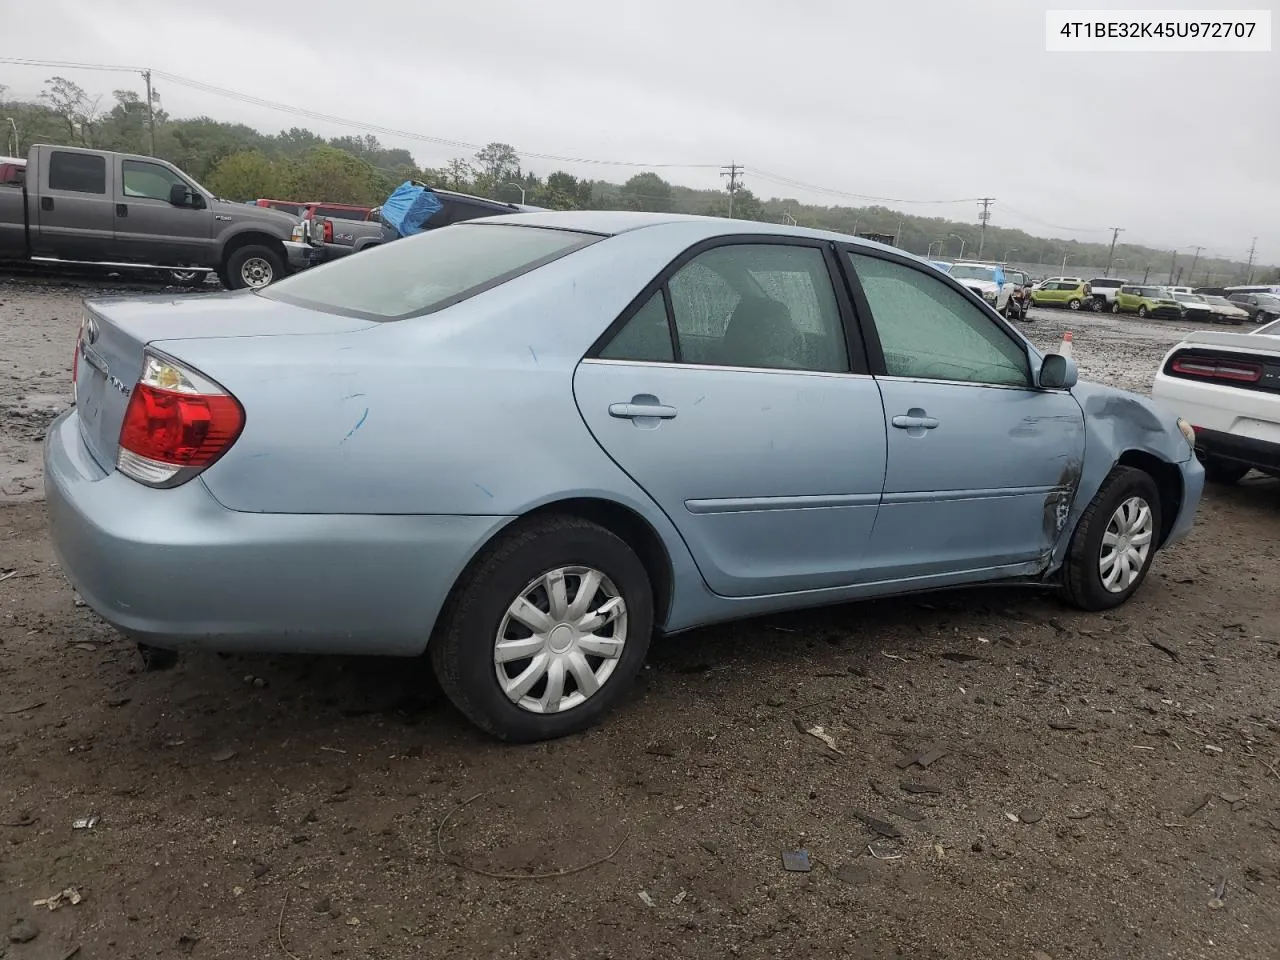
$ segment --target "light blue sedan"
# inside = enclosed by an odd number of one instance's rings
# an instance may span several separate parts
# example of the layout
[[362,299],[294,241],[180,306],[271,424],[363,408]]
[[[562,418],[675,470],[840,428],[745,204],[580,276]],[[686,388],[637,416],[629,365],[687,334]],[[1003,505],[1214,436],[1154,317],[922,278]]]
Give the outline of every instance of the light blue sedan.
[[90,606],[154,658],[183,648],[431,656],[444,690],[466,716],[493,735],[522,742],[582,730],[617,700],[640,668],[654,630],[671,633],[723,620],[864,598],[990,582],[1048,585],[1089,611],[1117,606],[1139,588],[1157,551],[1189,532],[1204,481],[1190,428],[1137,395],[1079,382],[1071,359],[1040,353],[964,286],[902,251],[840,235],[761,223],[609,211],[498,216],[439,229],[290,277],[262,290],[195,298],[102,299],[89,302],[76,349],[76,407],[53,423],[44,448],[51,536],[67,575]]

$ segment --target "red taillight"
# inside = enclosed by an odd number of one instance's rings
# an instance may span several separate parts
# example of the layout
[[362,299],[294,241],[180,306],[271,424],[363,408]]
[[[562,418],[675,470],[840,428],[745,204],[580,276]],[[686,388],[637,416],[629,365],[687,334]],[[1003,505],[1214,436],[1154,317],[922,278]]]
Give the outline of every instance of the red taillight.
[[131,478],[153,486],[175,486],[211,465],[231,447],[243,429],[245,418],[240,403],[220,387],[196,373],[171,361],[148,356],[138,383],[132,391],[121,428],[116,467]]
[[332,243],[334,234],[332,222],[326,219],[323,223],[323,230],[324,242],[328,243]]
[[1239,361],[1197,357],[1182,357],[1174,360],[1171,366],[1172,371],[1185,376],[1241,382],[1256,382],[1261,379],[1262,370],[1260,365]]

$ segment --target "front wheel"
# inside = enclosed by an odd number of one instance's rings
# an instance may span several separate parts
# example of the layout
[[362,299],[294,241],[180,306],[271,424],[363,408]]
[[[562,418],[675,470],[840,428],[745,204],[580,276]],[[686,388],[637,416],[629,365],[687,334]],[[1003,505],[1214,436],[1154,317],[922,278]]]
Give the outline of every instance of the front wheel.
[[597,524],[572,516],[554,516],[518,526],[486,549],[460,581],[429,647],[440,686],[457,708],[477,726],[504,741],[525,742],[553,739],[586,729],[618,701],[643,664],[653,628],[653,592],[645,567],[626,542]]
[[1081,300],[1078,298],[1072,298],[1068,303],[1068,308],[1073,311],[1078,311],[1081,307]]
[[1062,589],[1067,600],[1082,609],[1096,611],[1113,608],[1127,601],[1144,581],[1153,560],[1161,527],[1161,509],[1158,491],[1150,475],[1134,468],[1118,466],[1112,470],[1083,514],[1072,536],[1062,575]]
[[282,258],[268,246],[254,245],[246,245],[233,251],[227,259],[225,274],[226,285],[233,289],[258,289],[266,286],[285,275]]
[[1114,314],[1120,314],[1120,308],[1118,302],[1113,302],[1111,306],[1111,312]]

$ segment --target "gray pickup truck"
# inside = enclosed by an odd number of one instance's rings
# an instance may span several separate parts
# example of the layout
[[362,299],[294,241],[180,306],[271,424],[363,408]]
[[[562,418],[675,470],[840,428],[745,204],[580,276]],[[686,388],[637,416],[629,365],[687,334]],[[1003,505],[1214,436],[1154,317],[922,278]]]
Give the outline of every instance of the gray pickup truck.
[[168,269],[200,281],[208,271],[215,271],[226,288],[260,287],[310,264],[314,251],[298,218],[274,210],[220,200],[172,165],[156,158],[69,147],[34,145],[28,155],[23,176],[0,182],[0,260],[95,265],[129,269]]
[[[377,215],[379,208],[374,208],[369,220],[355,221],[335,218],[317,217],[310,223],[309,236],[313,244],[318,244],[311,260],[317,263],[335,259],[376,246],[395,238],[394,232],[383,226]],[[432,229],[476,218],[522,212],[537,212],[545,208],[484,198],[442,189],[431,188],[442,202],[442,208],[429,218],[423,229]]]

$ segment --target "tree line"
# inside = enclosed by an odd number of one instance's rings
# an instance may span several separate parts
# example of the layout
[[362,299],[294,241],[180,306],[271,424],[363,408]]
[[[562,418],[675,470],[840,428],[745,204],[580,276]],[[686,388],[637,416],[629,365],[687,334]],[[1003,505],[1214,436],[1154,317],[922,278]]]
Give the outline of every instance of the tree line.
[[[728,216],[731,198],[727,190],[696,189],[674,184],[652,172],[640,172],[621,184],[582,178],[560,170],[541,177],[524,169],[518,151],[509,144],[492,142],[470,157],[459,157],[440,168],[421,168],[408,150],[384,147],[375,135],[324,138],[299,126],[268,135],[249,126],[206,117],[176,118],[169,115],[153,90],[154,131],[150,130],[146,97],[128,89],[115,90],[107,104],[65,77],[50,77],[36,101],[9,99],[0,84],[0,117],[13,149],[36,143],[82,146],[158,156],[173,163],[219,196],[236,201],[263,197],[376,205],[407,178],[437,187],[554,209],[618,209]],[[895,237],[899,246],[916,254],[955,258],[962,238],[967,256],[978,253],[978,223],[914,216],[880,206],[858,207],[809,205],[792,198],[761,198],[739,182],[732,196],[732,214],[739,219],[787,222],[845,233],[874,233]],[[985,258],[1032,264],[1056,264],[1068,257],[1068,272],[1107,264],[1110,244],[1034,236],[1021,230],[988,226],[983,243]],[[1167,251],[1123,242],[1115,247],[1116,274],[1139,280],[1149,271],[1153,283],[1166,279],[1171,267],[1191,267],[1190,258]],[[1200,257],[1193,277],[1181,277],[1185,284],[1244,282],[1248,267],[1241,261]],[[1274,277],[1280,283],[1280,270],[1254,267],[1254,281]]]

